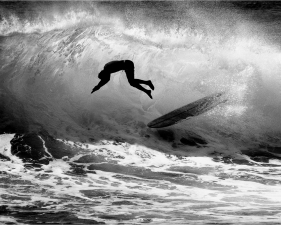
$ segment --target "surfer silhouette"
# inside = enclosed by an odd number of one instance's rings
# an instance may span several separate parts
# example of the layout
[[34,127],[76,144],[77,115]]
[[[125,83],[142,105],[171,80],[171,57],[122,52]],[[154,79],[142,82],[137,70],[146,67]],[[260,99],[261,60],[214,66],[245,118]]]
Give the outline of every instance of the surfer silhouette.
[[131,86],[140,90],[144,92],[152,99],[151,90],[146,89],[139,84],[144,84],[148,86],[153,90],[154,90],[154,86],[151,81],[152,80],[143,81],[145,80],[135,79],[134,76],[134,64],[132,61],[128,60],[122,60],[120,61],[112,61],[106,64],[105,65],[103,70],[98,74],[98,79],[99,77],[100,81],[92,90],[91,94],[96,91],[98,90],[107,83],[109,82],[111,74],[119,71],[124,70],[126,74],[128,81]]

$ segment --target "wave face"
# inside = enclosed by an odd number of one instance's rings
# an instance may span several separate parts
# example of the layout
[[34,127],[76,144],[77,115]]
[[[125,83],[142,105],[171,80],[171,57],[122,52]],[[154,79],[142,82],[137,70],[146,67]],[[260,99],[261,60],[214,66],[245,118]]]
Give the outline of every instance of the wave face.
[[[280,96],[279,61],[280,55],[278,39],[269,33],[264,24],[253,19],[255,15],[247,14],[232,5],[209,3],[200,4],[190,3],[136,3],[19,3],[11,6],[7,3],[1,3],[1,11],[4,12],[1,22],[1,100],[6,116],[15,118],[29,130],[47,130],[51,135],[58,136],[80,137],[85,139],[90,136],[98,137],[117,134],[123,136],[129,135],[136,139],[147,131],[146,124],[151,120],[178,107],[218,91],[228,91],[228,103],[206,114],[175,126],[171,129],[191,130],[200,134],[210,140],[216,139],[220,142],[225,139],[233,144],[249,144],[265,142],[279,141],[280,123],[279,113],[280,109]],[[90,95],[91,90],[98,82],[97,74],[108,61],[121,59],[134,60],[136,77],[144,80],[151,79],[155,86],[152,100],[136,89],[130,87],[123,72],[113,74],[110,82],[95,94]],[[278,26],[278,21],[270,26]]]
[[[145,125],[151,120],[178,107],[218,91],[228,91],[228,103],[210,112],[170,129],[190,130],[221,140],[226,138],[227,142],[249,144],[279,140],[280,125],[279,110],[280,112],[279,42],[264,31],[264,25],[253,21],[254,15],[249,16],[230,5],[183,3],[139,3],[19,3],[12,7],[4,3],[0,11],[5,12],[1,22],[1,99],[5,112],[22,121],[28,130],[46,129],[51,135],[83,137],[105,135],[105,133],[138,136],[143,132],[147,132]],[[124,73],[116,73],[108,84],[91,96],[90,91],[98,82],[97,74],[108,61],[121,59],[134,60],[136,77],[142,79],[151,79],[155,86],[152,100],[136,89],[129,86]]]
[[[200,225],[206,220],[216,223],[241,223],[280,221],[278,197],[280,193],[280,181],[278,169],[280,165],[281,109],[280,75],[281,65],[280,37],[281,5],[275,2],[165,2],[0,2],[0,169],[7,172],[0,173],[1,200],[5,205],[1,206],[2,223],[14,222],[31,223],[39,222],[25,211],[33,210],[40,222],[53,223],[64,217],[63,222],[87,223],[132,224],[150,223],[157,224],[182,224],[190,221]],[[228,101],[205,113],[165,129],[151,129],[146,126],[150,121],[175,109],[206,96],[222,91],[226,93]],[[151,80],[156,88],[152,93],[153,99],[129,85],[124,71],[113,74],[109,83],[93,94],[91,90],[99,81],[97,75],[108,61],[130,59],[135,63],[135,75],[136,79]],[[43,210],[47,217],[37,211]]]

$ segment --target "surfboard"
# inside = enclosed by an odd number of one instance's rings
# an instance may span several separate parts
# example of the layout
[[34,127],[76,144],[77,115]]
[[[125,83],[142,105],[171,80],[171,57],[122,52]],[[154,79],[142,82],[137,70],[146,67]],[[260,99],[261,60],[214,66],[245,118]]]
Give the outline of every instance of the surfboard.
[[147,126],[151,128],[161,128],[173,125],[180,122],[180,121],[188,119],[192,117],[197,116],[203,113],[212,109],[218,105],[227,101],[227,100],[224,95],[224,92],[219,92],[206,97],[200,99],[170,112],[148,123]]

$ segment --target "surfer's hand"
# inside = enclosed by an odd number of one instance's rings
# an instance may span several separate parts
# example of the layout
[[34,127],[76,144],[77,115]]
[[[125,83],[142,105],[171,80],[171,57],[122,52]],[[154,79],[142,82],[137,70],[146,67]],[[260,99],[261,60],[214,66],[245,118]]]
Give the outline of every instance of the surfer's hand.
[[96,91],[100,89],[96,86],[96,87],[93,88],[91,94]]

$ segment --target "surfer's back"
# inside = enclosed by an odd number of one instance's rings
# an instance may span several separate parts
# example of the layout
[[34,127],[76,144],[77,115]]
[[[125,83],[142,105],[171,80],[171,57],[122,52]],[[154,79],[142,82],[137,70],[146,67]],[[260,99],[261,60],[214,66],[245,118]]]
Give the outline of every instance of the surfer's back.
[[112,61],[106,64],[105,63],[104,70],[109,73],[114,73],[125,69],[124,60],[120,60],[122,61]]

